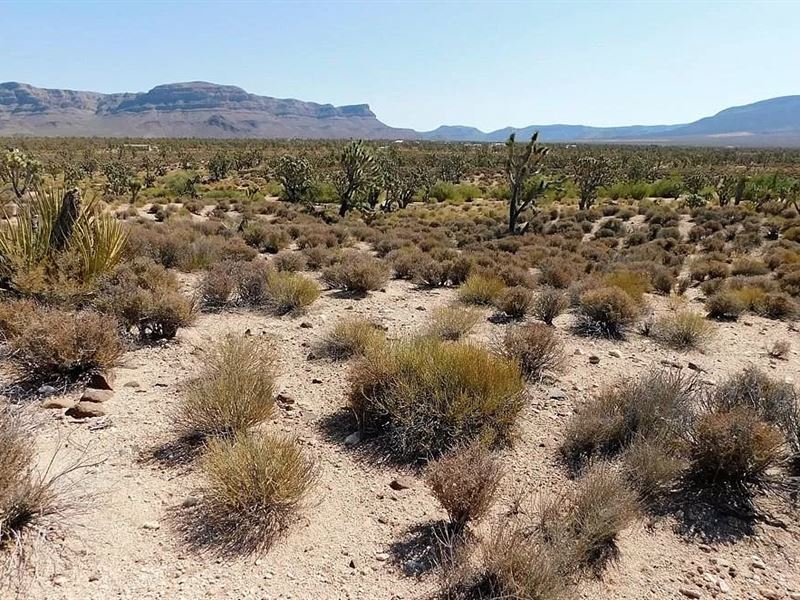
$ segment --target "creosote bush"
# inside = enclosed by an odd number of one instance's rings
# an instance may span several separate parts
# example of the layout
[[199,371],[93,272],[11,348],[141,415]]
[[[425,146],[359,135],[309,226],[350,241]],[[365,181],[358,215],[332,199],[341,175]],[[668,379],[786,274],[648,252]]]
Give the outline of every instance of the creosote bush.
[[588,291],[583,293],[580,297],[577,312],[578,319],[576,326],[579,332],[591,335],[599,335],[614,338],[622,337],[627,329],[634,324],[640,312],[639,307],[629,294],[617,287],[611,286]]
[[499,353],[518,364],[523,375],[529,379],[540,379],[545,371],[558,369],[564,360],[563,344],[554,329],[540,323],[531,324],[514,326],[506,330]]
[[369,350],[351,371],[350,403],[363,428],[382,436],[388,448],[399,458],[424,460],[438,455],[457,445],[480,439],[491,445],[509,442],[516,418],[524,403],[524,383],[517,364],[470,344],[446,342],[427,337],[396,342]]
[[496,300],[506,287],[505,282],[500,278],[492,275],[477,273],[472,273],[466,280],[458,290],[458,296],[461,301],[467,304],[484,305],[490,305]]
[[713,326],[701,314],[691,311],[686,310],[668,314],[657,319],[654,325],[653,336],[666,345],[679,350],[686,350],[701,347],[708,341],[713,334],[714,330]]
[[505,289],[498,297],[495,301],[495,305],[498,310],[513,319],[522,319],[529,311],[533,303],[534,297],[533,293],[529,288],[522,286],[514,286]]
[[361,356],[371,348],[385,342],[385,335],[383,329],[376,323],[367,319],[351,318],[342,320],[336,323],[332,330],[325,334],[322,340],[316,349],[316,354],[338,360],[344,360],[356,356]]
[[379,290],[385,285],[389,277],[389,268],[383,261],[362,253],[347,253],[341,261],[324,269],[322,273],[322,279],[324,283],[334,289],[339,289],[357,294],[365,294],[370,291]]
[[291,523],[291,519],[314,484],[317,477],[317,469],[313,460],[304,454],[293,439],[270,434],[238,434],[229,438],[216,438],[209,441],[200,462],[200,472],[205,484],[203,499],[194,512],[195,519],[184,525],[184,532],[194,546],[209,547],[222,554],[261,552],[266,551]]
[[59,377],[75,377],[95,369],[107,369],[114,366],[122,353],[123,345],[119,335],[119,324],[113,317],[92,310],[66,311],[49,307],[38,307],[30,303],[13,301],[4,304],[0,314],[0,327],[14,353],[13,358],[25,371],[24,376],[39,379]]
[[433,310],[427,332],[431,336],[444,340],[449,340],[453,341],[458,340],[472,331],[481,318],[480,312],[472,309],[455,306],[438,307]]
[[255,337],[229,336],[221,341],[219,346],[208,359],[202,374],[188,383],[181,403],[175,415],[175,423],[185,436],[200,436],[228,435],[243,431],[266,420],[271,416],[274,406],[275,367],[277,360],[275,349]]
[[477,522],[487,513],[495,498],[503,474],[498,462],[487,447],[479,443],[474,443],[466,447],[454,449],[428,466],[426,481],[434,496],[447,513],[451,524],[456,530],[460,530],[469,522]]

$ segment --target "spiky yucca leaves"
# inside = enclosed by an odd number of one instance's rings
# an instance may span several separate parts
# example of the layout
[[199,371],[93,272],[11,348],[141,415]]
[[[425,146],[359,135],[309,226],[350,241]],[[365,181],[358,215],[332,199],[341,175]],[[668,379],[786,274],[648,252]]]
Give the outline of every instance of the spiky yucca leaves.
[[55,188],[39,188],[31,201],[23,205],[16,220],[6,216],[4,225],[0,229],[0,275],[13,281],[16,276],[42,266],[52,279],[60,273],[59,259],[66,254],[77,256],[78,275],[82,282],[90,282],[100,275],[113,269],[121,260],[127,239],[127,234],[119,221],[98,211],[93,198],[83,203],[80,191],[76,189],[65,191]]
[[362,140],[356,140],[347,144],[341,154],[339,161],[341,171],[338,176],[335,183],[341,204],[339,214],[343,217],[350,209],[357,208],[359,196],[368,190],[378,175],[379,167],[372,153]]

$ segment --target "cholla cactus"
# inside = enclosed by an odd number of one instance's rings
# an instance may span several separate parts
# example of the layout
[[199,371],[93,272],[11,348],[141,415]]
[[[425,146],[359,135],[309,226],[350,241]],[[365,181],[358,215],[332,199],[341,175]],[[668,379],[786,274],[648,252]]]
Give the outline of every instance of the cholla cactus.
[[517,233],[517,223],[519,215],[532,205],[537,198],[543,194],[547,184],[542,180],[535,185],[525,185],[529,178],[539,173],[542,161],[548,153],[550,149],[537,145],[538,133],[536,131],[522,152],[517,152],[514,132],[510,135],[506,144],[508,151],[508,155],[505,166],[506,176],[510,187],[509,208],[509,233]]
[[341,154],[339,162],[341,171],[335,182],[340,201],[340,208],[339,215],[344,216],[351,208],[358,208],[359,195],[367,191],[378,176],[379,168],[372,153],[362,140],[356,140],[347,144]]

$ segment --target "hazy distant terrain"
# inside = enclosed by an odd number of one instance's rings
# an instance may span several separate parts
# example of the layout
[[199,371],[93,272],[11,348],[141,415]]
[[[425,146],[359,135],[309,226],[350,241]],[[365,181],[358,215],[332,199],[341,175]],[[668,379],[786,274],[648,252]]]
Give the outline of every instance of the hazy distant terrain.
[[241,138],[316,138],[417,139],[453,141],[499,142],[505,140],[513,130],[522,138],[539,129],[542,139],[554,142],[600,142],[759,146],[800,146],[800,95],[769,99],[743,106],[730,108],[688,124],[614,127],[556,124],[509,128],[486,132],[467,126],[443,126],[429,132],[391,127],[381,122],[366,104],[337,106],[250,94],[238,87],[201,82],[179,83],[160,85],[147,92],[106,94],[91,92],[39,88],[21,83],[0,83],[0,135],[60,136]]

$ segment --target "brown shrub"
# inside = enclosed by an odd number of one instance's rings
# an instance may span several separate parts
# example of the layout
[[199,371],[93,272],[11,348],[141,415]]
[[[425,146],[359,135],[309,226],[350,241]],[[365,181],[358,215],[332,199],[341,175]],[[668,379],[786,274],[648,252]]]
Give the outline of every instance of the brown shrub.
[[389,269],[383,261],[362,253],[347,253],[340,262],[323,270],[322,277],[323,282],[332,288],[360,294],[364,294],[370,291],[381,289],[387,282],[389,275]]
[[470,521],[475,522],[484,517],[494,501],[502,476],[500,465],[484,445],[477,443],[466,447],[453,450],[428,466],[426,481],[434,496],[447,513],[451,523],[457,530],[462,528]]
[[535,317],[543,321],[548,325],[552,325],[553,321],[557,317],[568,307],[569,303],[566,294],[562,291],[555,288],[547,287],[542,289],[535,299],[533,304],[532,313]]
[[625,451],[622,457],[622,467],[630,483],[639,493],[644,500],[652,500],[669,492],[687,466],[687,461],[673,448],[671,440],[647,439],[642,437],[635,439]]
[[219,263],[211,268],[205,275],[201,283],[200,290],[200,295],[203,306],[214,308],[224,306],[228,304],[232,297],[236,286],[236,280],[231,271],[231,263]]
[[720,291],[707,299],[705,305],[709,317],[720,320],[737,320],[741,314],[745,311],[746,307],[740,298],[733,291]]
[[657,319],[654,325],[653,337],[670,347],[680,350],[694,349],[702,346],[714,334],[714,327],[701,314],[691,311],[681,311],[667,314]]
[[580,333],[595,335],[601,335],[609,337],[621,337],[627,328],[634,324],[640,311],[635,301],[626,293],[618,287],[605,287],[584,292],[580,297],[577,309],[578,319],[576,327]]
[[510,327],[504,336],[500,353],[518,364],[523,375],[529,379],[540,379],[546,370],[558,369],[564,360],[563,345],[558,335],[553,328],[537,323]]
[[277,253],[272,261],[272,265],[280,272],[293,272],[306,270],[307,265],[307,260],[304,254],[295,251],[285,250]]
[[337,360],[342,360],[357,356],[361,356],[371,348],[385,342],[385,334],[379,325],[369,320],[353,318],[338,321],[333,329],[326,334],[316,349],[317,354]]
[[481,315],[479,311],[455,306],[436,307],[432,313],[430,323],[427,330],[428,335],[444,340],[458,340],[469,333],[481,319]]
[[510,318],[517,319],[523,318],[528,312],[533,304],[534,296],[533,292],[529,288],[522,286],[513,286],[505,289],[495,301],[495,305],[499,310]]

